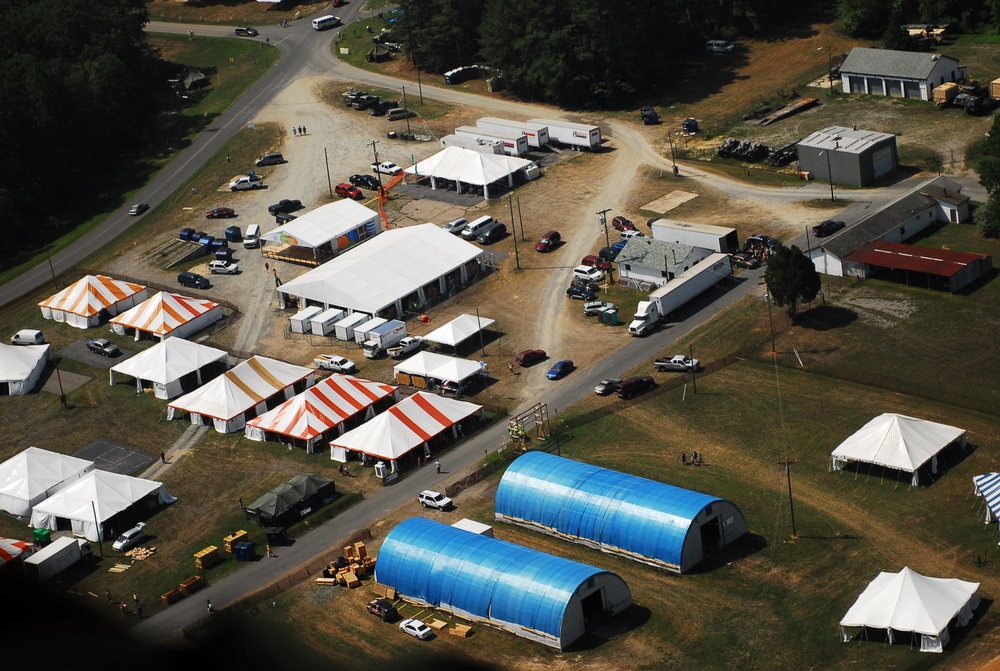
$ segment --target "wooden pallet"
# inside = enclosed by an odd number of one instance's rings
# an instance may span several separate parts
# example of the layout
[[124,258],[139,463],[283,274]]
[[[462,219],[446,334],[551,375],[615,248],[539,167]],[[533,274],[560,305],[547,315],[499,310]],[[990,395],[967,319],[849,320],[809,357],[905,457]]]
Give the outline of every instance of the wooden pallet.
[[126,571],[131,568],[131,565],[119,564],[115,564],[113,567],[109,568],[108,572],[115,573],[122,573]]

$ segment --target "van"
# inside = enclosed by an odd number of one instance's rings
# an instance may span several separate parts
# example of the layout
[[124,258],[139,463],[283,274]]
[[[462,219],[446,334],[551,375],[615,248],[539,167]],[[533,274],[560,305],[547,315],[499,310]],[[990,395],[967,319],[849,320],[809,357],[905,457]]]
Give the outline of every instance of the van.
[[461,233],[462,238],[468,240],[474,239],[496,220],[492,217],[487,215],[476,219],[468,224]]
[[260,243],[260,226],[256,224],[251,224],[246,230],[243,241],[243,245],[245,249],[250,249],[257,248]]
[[389,110],[386,114],[386,119],[391,121],[408,118],[415,117],[416,113],[406,108],[397,108]]
[[479,244],[490,244],[503,238],[507,233],[506,226],[500,222],[496,222],[481,230],[476,239]]
[[616,392],[617,396],[622,399],[628,399],[655,386],[655,381],[653,377],[648,376],[630,378],[623,381],[618,385]]
[[283,156],[280,152],[269,152],[255,160],[255,165],[259,167],[262,166],[278,165],[286,162]]
[[11,337],[11,345],[40,345],[45,344],[45,338],[41,330],[33,329],[21,329]]
[[724,40],[711,40],[706,43],[706,50],[711,52],[726,53],[730,53],[734,51],[735,47],[732,43]]
[[312,26],[315,30],[320,31],[328,29],[340,24],[341,22],[338,16],[326,15],[312,20]]

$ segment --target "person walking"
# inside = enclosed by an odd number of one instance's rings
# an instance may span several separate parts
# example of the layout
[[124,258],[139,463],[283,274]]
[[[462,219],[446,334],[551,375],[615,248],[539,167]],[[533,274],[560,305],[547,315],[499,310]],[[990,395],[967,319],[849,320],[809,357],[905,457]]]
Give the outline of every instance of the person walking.
[[301,130],[301,134],[303,135],[307,134],[307,130],[305,126],[302,126]]
[[293,137],[297,136],[297,127],[293,127],[292,129]]
[[210,598],[206,600],[207,608],[207,612],[211,614],[215,612],[214,606]]
[[165,456],[166,456],[164,451],[161,451],[160,456],[161,462],[162,464],[166,464],[167,462]]
[[437,475],[441,473],[441,462],[436,460],[434,464]]
[[266,546],[266,555],[269,559],[270,558],[274,557],[271,547],[268,543]]

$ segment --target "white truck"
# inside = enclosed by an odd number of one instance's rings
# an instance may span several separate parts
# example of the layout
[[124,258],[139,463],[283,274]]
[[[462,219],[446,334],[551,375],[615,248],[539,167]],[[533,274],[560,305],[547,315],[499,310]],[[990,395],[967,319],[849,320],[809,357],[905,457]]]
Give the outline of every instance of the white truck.
[[535,118],[528,120],[534,124],[547,126],[549,140],[578,150],[582,149],[593,150],[600,146],[602,140],[600,127],[569,122],[561,120]]
[[706,290],[718,284],[723,278],[732,274],[732,268],[728,254],[714,253],[668,282],[649,295],[649,300],[639,302],[633,320],[629,325],[629,333],[634,336],[644,336],[651,332],[658,323],[667,321],[673,312]]
[[379,163],[374,163],[370,165],[370,169],[374,172],[393,176],[402,172],[402,168],[393,162],[384,161]]
[[262,188],[264,179],[263,177],[255,174],[249,174],[234,178],[229,184],[230,191],[249,190],[253,190]]
[[48,580],[69,567],[92,555],[90,543],[83,539],[79,539],[69,536],[64,536],[54,541],[41,550],[36,552],[24,561],[25,570],[30,577],[39,582]]
[[401,339],[396,346],[390,347],[387,350],[388,356],[393,359],[400,359],[413,352],[417,351],[422,347],[423,339],[418,336],[408,336]]
[[476,122],[476,126],[485,129],[512,131],[525,136],[530,147],[537,148],[543,147],[549,143],[549,134],[547,125],[525,121],[517,121],[493,117],[481,117]]
[[373,359],[377,358],[387,350],[401,341],[407,334],[405,323],[399,320],[392,320],[370,330],[366,340],[362,345],[363,353],[366,358]]
[[677,372],[693,372],[698,370],[701,362],[697,359],[693,359],[680,354],[669,357],[663,357],[655,359],[654,364],[659,372],[666,372],[670,371]]

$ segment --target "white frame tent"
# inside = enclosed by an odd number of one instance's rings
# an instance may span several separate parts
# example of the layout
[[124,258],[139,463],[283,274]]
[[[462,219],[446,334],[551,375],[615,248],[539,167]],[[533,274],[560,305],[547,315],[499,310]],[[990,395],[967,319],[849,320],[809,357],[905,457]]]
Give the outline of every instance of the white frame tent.
[[485,199],[489,198],[489,185],[505,179],[509,188],[513,188],[513,174],[532,165],[532,161],[502,154],[486,154],[456,146],[449,146],[405,169],[406,174],[429,177],[432,189],[437,189],[437,179],[443,179],[455,182],[458,193],[462,193],[462,184],[477,186],[483,189]]
[[495,324],[495,320],[476,316],[469,314],[463,314],[432,331],[423,337],[424,341],[452,347],[456,349],[459,345],[475,335]]
[[49,360],[50,344],[41,345],[19,346],[8,345],[0,343],[0,390],[4,390],[0,394],[14,396],[28,394],[35,388]]
[[475,375],[485,374],[484,365],[480,362],[424,351],[422,351],[394,366],[393,371],[394,379],[401,384],[409,384],[415,386],[430,386],[430,380],[451,381],[461,385],[463,381]]
[[894,632],[909,632],[920,635],[920,652],[941,652],[950,640],[949,625],[953,620],[960,627],[968,624],[980,602],[979,591],[980,584],[954,579],[926,577],[905,566],[899,573],[881,572],[860,595],[839,623],[844,643],[854,638],[848,628],[869,628],[886,630],[889,644],[896,642]]
[[183,337],[197,332],[223,317],[221,305],[206,299],[194,298],[162,291],[140,304],[110,320],[111,327],[116,334],[123,335],[129,329],[134,329],[135,333],[134,340],[139,341],[145,333],[160,340],[172,337]]
[[203,385],[202,373],[205,368],[218,361],[223,361],[225,369],[229,368],[228,352],[179,338],[174,337],[162,340],[154,346],[131,357],[109,369],[109,384],[113,387],[116,383],[116,374],[135,378],[137,395],[146,386],[151,387],[156,398],[168,400],[184,393],[184,386],[193,382],[198,386]]
[[0,464],[0,508],[16,517],[26,519],[30,517],[33,507],[84,476],[95,468],[94,462],[32,446],[27,448]]
[[919,486],[919,469],[929,461],[932,473],[937,473],[938,453],[955,441],[959,441],[962,447],[966,447],[966,431],[959,428],[894,413],[885,413],[874,418],[840,444],[831,454],[833,470],[840,471],[849,460],[878,465],[911,473],[911,486]]
[[86,275],[78,281],[53,295],[38,304],[44,318],[65,323],[76,328],[85,329],[99,325],[103,315],[113,316],[131,308],[147,298],[147,287],[101,275]]

